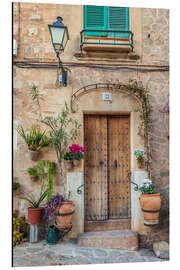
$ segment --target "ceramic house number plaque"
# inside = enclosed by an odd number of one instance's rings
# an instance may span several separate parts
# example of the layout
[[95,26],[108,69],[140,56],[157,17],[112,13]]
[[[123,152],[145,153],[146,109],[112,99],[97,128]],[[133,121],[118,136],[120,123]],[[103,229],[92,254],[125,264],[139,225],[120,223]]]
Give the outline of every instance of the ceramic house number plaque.
[[102,93],[102,99],[105,101],[112,101],[112,93],[107,92],[103,92],[105,93]]

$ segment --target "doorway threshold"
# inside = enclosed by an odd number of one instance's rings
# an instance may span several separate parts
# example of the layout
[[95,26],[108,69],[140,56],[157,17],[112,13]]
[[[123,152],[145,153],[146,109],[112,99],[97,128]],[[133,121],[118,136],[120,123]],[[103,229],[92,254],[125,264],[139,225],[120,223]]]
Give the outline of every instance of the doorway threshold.
[[120,219],[110,219],[102,221],[85,221],[84,231],[86,232],[97,231],[103,231],[114,230],[118,230],[131,229],[131,218],[124,218]]

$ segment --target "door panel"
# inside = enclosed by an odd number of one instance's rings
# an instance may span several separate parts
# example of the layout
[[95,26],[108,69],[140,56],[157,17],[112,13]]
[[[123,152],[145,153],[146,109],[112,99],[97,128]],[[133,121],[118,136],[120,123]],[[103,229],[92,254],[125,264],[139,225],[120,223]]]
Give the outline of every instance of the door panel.
[[84,117],[84,144],[85,150],[84,161],[85,183],[85,221],[101,221],[111,219],[118,219],[130,217],[130,184],[127,178],[127,174],[130,167],[130,131],[129,124],[130,126],[129,116],[86,115]]
[[130,157],[129,151],[130,149],[129,122],[129,116],[108,116],[108,157],[109,161],[108,172],[108,193],[109,209],[108,213],[110,219],[125,218],[130,217],[130,184],[127,180],[127,172],[129,171]]
[[84,159],[85,165],[85,220],[103,220],[107,219],[108,210],[107,189],[107,118],[104,116],[98,116],[90,115],[85,117],[84,125],[85,131],[85,135],[84,146],[86,150]]

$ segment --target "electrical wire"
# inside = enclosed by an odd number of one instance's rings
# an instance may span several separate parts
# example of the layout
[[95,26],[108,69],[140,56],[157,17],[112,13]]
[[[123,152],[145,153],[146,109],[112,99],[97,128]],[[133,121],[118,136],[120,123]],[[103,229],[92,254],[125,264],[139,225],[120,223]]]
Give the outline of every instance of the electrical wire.
[[[109,66],[98,65],[94,65],[78,63],[74,63],[72,64],[63,64],[62,66],[66,68],[69,67],[73,68],[74,67],[84,67],[97,69],[110,70],[118,70],[123,69],[135,71],[146,72],[155,72],[160,71],[158,72],[165,71],[169,71],[169,66],[160,66],[152,68],[146,67],[139,67],[138,65],[134,66],[130,65],[132,66],[125,65],[113,66],[109,65]],[[13,62],[13,66],[14,65],[20,68],[44,68],[42,69],[49,68],[53,68],[57,69],[58,67],[58,65],[50,64],[44,64],[25,62]]]

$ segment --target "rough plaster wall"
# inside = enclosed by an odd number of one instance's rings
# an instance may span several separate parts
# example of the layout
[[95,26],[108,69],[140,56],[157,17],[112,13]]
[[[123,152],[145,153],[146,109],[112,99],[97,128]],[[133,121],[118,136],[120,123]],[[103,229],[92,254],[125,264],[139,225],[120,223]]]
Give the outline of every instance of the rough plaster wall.
[[[144,85],[147,85],[150,93],[150,100],[152,108],[152,113],[151,118],[152,124],[151,128],[150,139],[152,154],[152,177],[156,190],[160,192],[162,197],[162,207],[160,213],[160,222],[159,226],[151,229],[147,237],[141,237],[141,241],[144,245],[152,247],[152,241],[164,240],[168,240],[169,224],[169,136],[169,114],[158,111],[169,102],[169,72],[155,72],[153,73],[149,73],[141,76]],[[163,9],[143,9],[142,12],[142,56],[143,62],[147,64],[168,65],[169,63],[169,10]]]
[[145,8],[147,9],[142,9],[142,59],[144,63],[149,64],[157,63],[160,64],[169,64],[169,10],[167,9],[155,9]]
[[[60,111],[65,101],[70,104],[71,93],[88,84],[99,83],[111,83],[126,82],[130,79],[141,79],[146,87],[147,84],[150,94],[150,101],[153,109],[152,116],[151,141],[152,153],[152,178],[158,191],[162,194],[163,199],[159,227],[151,230],[148,236],[141,237],[142,243],[147,244],[147,240],[160,238],[167,239],[168,224],[169,192],[169,180],[168,160],[169,156],[168,147],[168,119],[167,115],[159,112],[160,108],[165,105],[168,100],[169,84],[169,72],[150,72],[142,73],[135,71],[123,70],[115,71],[85,68],[71,68],[72,72],[68,79],[68,87],[59,89],[55,87],[56,75],[56,69],[22,69],[14,67],[13,77],[14,81],[13,100],[14,120],[23,125],[27,129],[33,123],[38,123],[38,110],[37,105],[32,102],[29,93],[30,87],[34,82],[44,97],[41,101],[41,110],[43,115],[54,115]],[[54,52],[51,43],[47,26],[48,23],[52,23],[59,14],[63,16],[64,22],[68,27],[71,38],[67,45],[66,51],[62,56],[62,60],[70,61],[74,60],[73,53],[79,49],[79,33],[81,29],[81,15],[82,9],[77,6],[72,6],[43,4],[21,3],[19,8],[19,3],[14,3],[14,16],[13,33],[18,42],[19,48],[17,60],[32,59],[37,60],[56,61]],[[145,65],[162,64],[169,64],[168,47],[168,38],[169,34],[168,19],[169,10],[146,9],[142,9],[142,39],[141,43],[142,49],[142,55],[140,62]],[[17,141],[16,150],[14,154],[14,178],[19,181],[26,192],[32,191],[39,192],[39,183],[32,183],[26,173],[26,169],[36,163],[29,160],[27,153],[27,149],[22,139],[17,134]],[[42,159],[57,161],[53,149],[46,149],[43,154]],[[55,180],[55,191],[61,192],[60,178],[58,173]],[[20,207],[20,213],[26,213],[27,204],[21,200]],[[76,22],[71,14],[75,12],[78,14]],[[75,169],[75,171],[82,171],[82,167]],[[81,136],[78,143],[82,142]],[[79,114],[73,117],[79,117]]]

